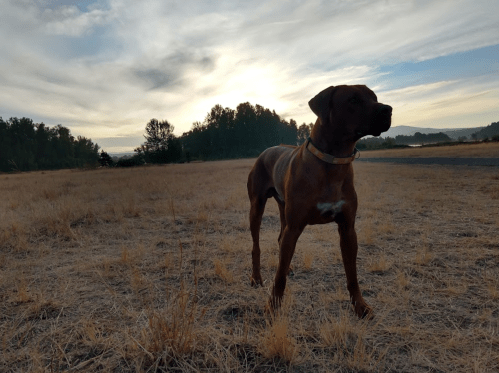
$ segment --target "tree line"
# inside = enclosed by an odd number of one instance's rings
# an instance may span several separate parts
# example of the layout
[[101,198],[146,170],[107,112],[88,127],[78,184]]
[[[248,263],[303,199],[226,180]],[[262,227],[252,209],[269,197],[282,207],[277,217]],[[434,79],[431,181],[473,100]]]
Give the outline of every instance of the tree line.
[[[357,144],[357,148],[360,150],[370,150],[403,147],[411,145],[425,145],[456,142],[446,134],[442,132],[426,134],[416,132],[413,136],[399,135],[394,138],[390,137],[383,138],[379,137],[365,138],[360,140]],[[490,140],[495,141],[499,141],[499,122],[494,122],[489,125],[472,134],[470,137],[472,141],[486,141]],[[463,142],[469,140],[465,135],[458,138],[457,142]]]
[[[159,122],[153,118],[146,126],[146,142],[135,150],[135,156],[133,160],[127,160],[127,165],[146,163],[163,163],[196,160],[207,160],[252,157],[259,155],[262,151],[269,147],[281,144],[298,145],[302,144],[310,135],[314,123],[304,123],[298,127],[296,121],[291,118],[288,122],[272,111],[258,104],[254,106],[247,102],[239,104],[235,110],[221,105],[215,105],[208,113],[203,122],[194,122],[190,131],[177,138],[173,134],[173,127],[166,121]],[[451,138],[443,132],[426,134],[418,132],[411,136],[399,135],[394,138],[374,137],[360,140],[356,146],[361,150],[402,147],[414,144],[426,144],[452,142]],[[473,138],[483,138],[494,133],[499,136],[499,121],[477,133]],[[166,128],[161,132],[162,127]]]
[[453,140],[449,136],[442,132],[425,134],[417,132],[411,136],[403,135],[399,135],[395,137],[395,143],[401,145],[420,144],[424,144],[442,142],[449,142]]
[[83,136],[74,137],[68,128],[58,125],[51,128],[42,123],[35,123],[29,118],[11,118],[5,122],[0,116],[0,172],[69,168],[100,165],[105,166],[132,166],[147,163],[166,163],[196,160],[209,160],[248,157],[256,156],[268,147],[281,144],[299,145],[305,141],[310,134],[312,123],[298,126],[293,119],[288,122],[272,111],[260,105],[252,105],[247,102],[238,105],[236,110],[216,104],[206,116],[203,122],[194,122],[191,130],[178,137],[173,134],[174,128],[167,120],[151,119],[146,125],[145,143],[134,149],[134,156],[120,159],[115,163],[110,155],[104,151],[99,153],[99,146]]
[[[247,102],[239,104],[235,110],[219,105],[215,105],[206,116],[203,122],[197,122],[193,123],[191,130],[178,137],[173,134],[174,128],[168,121],[164,120],[151,119],[146,126],[145,143],[136,148],[134,156],[119,160],[116,165],[125,167],[149,163],[162,163],[181,162],[195,160],[208,160],[250,157],[255,157],[268,147],[281,144],[300,145],[309,137],[314,123],[304,123],[298,127],[293,118],[288,122],[272,111],[258,104],[254,106]],[[428,144],[453,142],[451,138],[443,132],[426,134],[416,132],[413,136],[399,135],[394,138],[390,137],[374,137],[361,139],[357,144],[358,150],[367,150],[403,147],[415,144]],[[499,121],[472,135],[473,140],[499,137]],[[101,165],[112,165],[112,160],[106,153],[102,153],[100,161]],[[466,137],[461,137],[458,141],[465,141]]]
[[489,125],[472,134],[471,137],[474,139],[499,139],[499,122],[494,122]]
[[299,141],[301,130],[297,127],[297,123],[292,119],[288,122],[272,111],[260,105],[252,105],[248,102],[239,104],[235,110],[228,107],[224,108],[220,105],[215,105],[206,116],[203,122],[195,122],[191,130],[183,134],[180,138],[186,157],[196,159],[215,159],[249,157],[257,156],[262,151],[267,148],[282,143],[296,145]]
[[25,171],[47,169],[56,169],[80,167],[97,164],[99,156],[99,146],[83,136],[74,137],[68,128],[58,125],[50,128],[43,123],[34,123],[32,119],[14,117],[4,121],[0,116],[0,171],[4,172],[15,171]]
[[392,148],[405,147],[409,145],[420,144],[428,144],[446,142],[451,142],[452,140],[449,136],[442,132],[436,133],[424,134],[417,131],[413,136],[405,135],[399,135],[394,138],[390,137],[383,138],[381,137],[376,137],[361,139],[357,144],[357,148],[360,150],[370,150]]
[[303,123],[299,128],[293,118],[288,122],[272,111],[260,105],[252,105],[248,102],[239,104],[235,110],[228,107],[224,108],[220,105],[215,105],[206,116],[203,122],[194,122],[191,129],[178,138],[173,133],[174,128],[167,120],[161,121],[152,118],[146,125],[145,143],[135,149],[135,156],[122,161],[118,166],[131,166],[146,163],[165,163],[182,161],[226,159],[257,156],[265,149],[274,145],[285,144],[298,145],[302,143],[309,137],[312,125]]
[[[145,142],[135,149],[132,157],[120,159],[116,165],[124,167],[150,163],[167,163],[197,160],[208,160],[250,157],[256,156],[269,147],[281,144],[300,145],[309,137],[313,123],[298,125],[293,119],[286,121],[272,110],[246,102],[238,105],[236,110],[216,104],[208,113],[203,122],[195,122],[190,130],[179,137],[174,135],[174,127],[166,120],[151,119],[146,125]],[[0,116],[0,172],[70,168],[100,165],[105,166],[115,165],[112,158],[103,150],[99,155],[99,146],[83,136],[74,137],[68,128],[58,125],[51,128],[42,123],[35,123],[29,118],[11,118],[5,122]],[[401,135],[391,138],[374,137],[360,140],[356,146],[361,150],[401,147],[411,144],[424,144],[453,141],[445,133],[423,134],[418,132],[412,136]],[[473,134],[472,139],[499,138],[499,122],[495,122]]]

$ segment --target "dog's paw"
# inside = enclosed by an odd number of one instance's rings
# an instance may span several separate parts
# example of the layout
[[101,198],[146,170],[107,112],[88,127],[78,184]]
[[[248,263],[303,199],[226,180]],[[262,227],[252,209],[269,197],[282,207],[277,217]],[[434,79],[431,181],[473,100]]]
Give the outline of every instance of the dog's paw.
[[258,287],[258,285],[262,286],[263,288],[263,279],[262,281],[261,275],[253,275],[255,276],[251,276],[250,281],[252,287]]
[[370,320],[374,318],[374,313],[372,308],[366,303],[362,301],[363,302],[355,302],[352,304],[355,312],[357,316],[361,319],[365,319]]
[[276,316],[277,316],[278,313],[280,308],[281,300],[270,297],[267,302],[264,310],[265,314],[271,316],[272,318]]

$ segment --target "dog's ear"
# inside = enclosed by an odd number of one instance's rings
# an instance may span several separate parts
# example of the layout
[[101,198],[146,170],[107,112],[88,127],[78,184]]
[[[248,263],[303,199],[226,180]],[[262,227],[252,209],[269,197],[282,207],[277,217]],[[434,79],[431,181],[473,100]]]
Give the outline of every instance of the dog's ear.
[[336,87],[331,86],[318,93],[315,97],[310,100],[308,104],[311,109],[321,120],[327,116],[330,109],[330,105],[332,96]]

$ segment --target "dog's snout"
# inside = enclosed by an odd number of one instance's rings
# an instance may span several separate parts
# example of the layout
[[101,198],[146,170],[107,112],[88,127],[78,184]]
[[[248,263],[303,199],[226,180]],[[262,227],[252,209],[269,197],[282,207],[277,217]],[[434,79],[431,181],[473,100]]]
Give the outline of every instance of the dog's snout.
[[378,109],[378,115],[383,116],[391,116],[392,112],[392,108],[391,106],[382,104]]
[[392,111],[392,107],[388,105],[380,104],[377,108],[374,114],[374,121],[380,124],[386,124],[391,122]]
[[375,136],[379,136],[383,132],[387,131],[391,127],[392,107],[384,104],[378,104],[373,114],[373,121],[371,125],[372,132],[368,133]]

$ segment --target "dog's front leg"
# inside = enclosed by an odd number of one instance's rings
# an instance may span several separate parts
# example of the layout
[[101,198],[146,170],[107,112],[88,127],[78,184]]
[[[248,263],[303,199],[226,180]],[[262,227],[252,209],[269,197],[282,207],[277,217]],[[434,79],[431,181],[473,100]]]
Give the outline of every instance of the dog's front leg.
[[278,268],[276,274],[271,297],[269,301],[271,310],[275,310],[279,308],[283,294],[285,289],[287,276],[289,271],[290,264],[294,253],[297,241],[304,228],[292,227],[288,225],[283,230],[280,242],[280,251]]
[[340,236],[340,245],[347,282],[347,288],[350,294],[350,298],[355,312],[359,318],[363,318],[367,316],[372,316],[372,308],[364,301],[358,284],[356,263],[358,247],[356,234],[354,226],[354,219],[343,219],[338,222],[338,229]]

